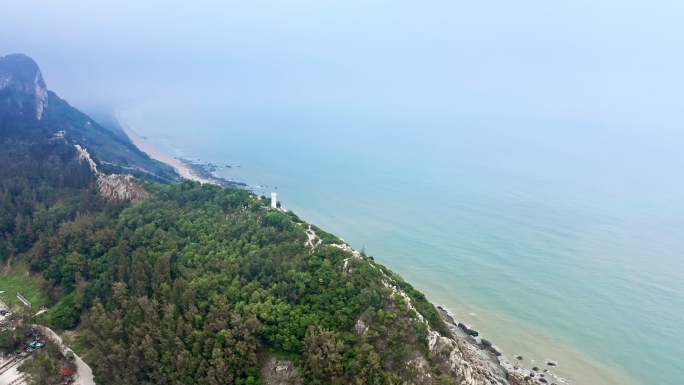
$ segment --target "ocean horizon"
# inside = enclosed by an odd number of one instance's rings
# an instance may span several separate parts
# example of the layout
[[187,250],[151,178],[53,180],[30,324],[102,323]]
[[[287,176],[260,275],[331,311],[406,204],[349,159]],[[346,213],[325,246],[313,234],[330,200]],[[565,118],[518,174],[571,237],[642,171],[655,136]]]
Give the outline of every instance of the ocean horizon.
[[550,370],[557,378],[549,382],[586,384],[677,384],[684,375],[679,359],[684,351],[684,275],[684,206],[679,198],[684,189],[677,167],[683,160],[676,150],[683,138],[672,133],[646,134],[629,127],[606,127],[596,123],[500,115],[464,115],[421,119],[332,111],[280,111],[263,107],[251,109],[208,106],[193,108],[157,101],[122,106],[120,115],[133,130],[168,155],[217,164],[219,176],[246,183],[261,196],[275,192],[285,208],[341,238],[358,250],[362,249],[424,293],[432,302],[449,310],[456,320],[474,328],[501,350],[510,363],[519,355],[524,366]]

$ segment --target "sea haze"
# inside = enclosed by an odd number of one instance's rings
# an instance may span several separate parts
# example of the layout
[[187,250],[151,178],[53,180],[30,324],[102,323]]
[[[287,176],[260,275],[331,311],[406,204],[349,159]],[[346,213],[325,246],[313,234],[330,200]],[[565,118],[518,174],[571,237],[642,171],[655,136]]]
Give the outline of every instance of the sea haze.
[[619,130],[579,121],[541,120],[515,116],[456,116],[419,119],[304,110],[287,112],[231,110],[227,107],[184,110],[181,105],[150,102],[125,108],[123,115],[134,130],[168,153],[220,165],[220,175],[248,183],[259,195],[277,191],[283,206],[343,238],[355,248],[365,250],[427,294],[429,299],[450,309],[460,321],[475,328],[502,349],[510,361],[519,353],[527,366],[545,367],[546,358],[560,363],[553,372],[581,383],[648,383],[675,384],[684,374],[680,361],[684,339],[681,327],[684,321],[684,213],[680,147],[684,142],[678,134],[651,134],[644,130],[626,128]]

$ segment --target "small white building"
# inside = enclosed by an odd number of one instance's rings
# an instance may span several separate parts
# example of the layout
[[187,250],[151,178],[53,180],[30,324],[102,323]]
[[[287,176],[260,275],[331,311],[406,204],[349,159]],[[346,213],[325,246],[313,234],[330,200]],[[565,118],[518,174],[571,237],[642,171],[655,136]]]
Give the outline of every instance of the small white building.
[[273,192],[271,194],[271,207],[275,209],[276,207],[277,209],[277,193]]

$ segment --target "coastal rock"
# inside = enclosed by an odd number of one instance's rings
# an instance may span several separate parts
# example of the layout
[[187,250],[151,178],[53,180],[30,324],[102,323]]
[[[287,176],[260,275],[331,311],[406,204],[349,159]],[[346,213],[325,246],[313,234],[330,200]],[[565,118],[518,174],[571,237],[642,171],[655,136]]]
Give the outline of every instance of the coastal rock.
[[458,323],[458,327],[462,330],[467,334],[471,336],[475,337],[479,336],[479,333],[477,331],[470,329],[465,325],[462,323]]
[[[501,365],[493,352],[485,349],[473,339],[466,330],[471,330],[464,325],[455,323],[448,313],[442,309],[438,310],[442,320],[452,333],[453,338],[431,335],[429,339],[430,352],[436,357],[443,357],[443,355],[437,354],[450,346],[454,347],[443,362],[437,366],[438,372],[449,373],[460,379],[457,372],[463,373],[461,384],[498,384],[521,385],[533,384],[537,382],[529,378],[527,370],[521,369],[513,370],[512,365],[509,371]],[[458,372],[448,370],[450,368],[458,369]]]
[[[441,307],[436,309],[448,331],[445,335],[433,329],[430,322],[414,307],[411,297],[387,276],[381,281],[389,291],[390,302],[387,307],[388,312],[397,307],[396,298],[409,313],[414,315],[414,321],[398,320],[407,326],[412,322],[419,322],[425,324],[427,331],[428,350],[425,355],[422,351],[414,350],[406,360],[398,365],[387,364],[397,368],[393,374],[404,378],[408,384],[435,384],[435,376],[440,376],[440,381],[444,376],[457,380],[459,385],[530,385],[538,382],[529,380],[528,371],[521,369],[514,371],[505,368],[497,357],[500,353],[491,345],[486,349],[472,337],[478,333],[462,324],[457,324],[449,314]],[[353,250],[343,245],[333,244],[327,247],[337,247],[353,254],[341,262],[340,268],[345,270],[353,257],[365,260],[356,255]],[[370,321],[360,316],[354,324],[353,332],[360,333],[368,327]],[[309,228],[309,242],[317,237]],[[385,341],[378,341],[379,350],[384,348]],[[367,261],[374,268],[373,262]]]
[[494,356],[498,357],[502,356],[502,353],[500,352],[495,348],[491,346],[489,347],[487,347],[487,349],[490,353],[494,354]]

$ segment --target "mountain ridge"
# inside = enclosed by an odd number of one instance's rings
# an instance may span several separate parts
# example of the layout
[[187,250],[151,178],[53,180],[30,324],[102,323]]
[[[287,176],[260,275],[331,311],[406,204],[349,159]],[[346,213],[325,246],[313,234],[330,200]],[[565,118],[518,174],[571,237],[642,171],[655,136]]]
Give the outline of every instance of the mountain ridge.
[[17,116],[36,121],[54,133],[65,131],[66,135],[80,145],[86,147],[101,171],[108,173],[120,173],[124,171],[135,176],[145,176],[161,183],[174,183],[182,179],[172,167],[151,158],[139,149],[127,138],[103,126],[59,97],[55,92],[48,90],[38,64],[28,56],[21,54],[10,54],[0,58],[0,111],[12,116]]

